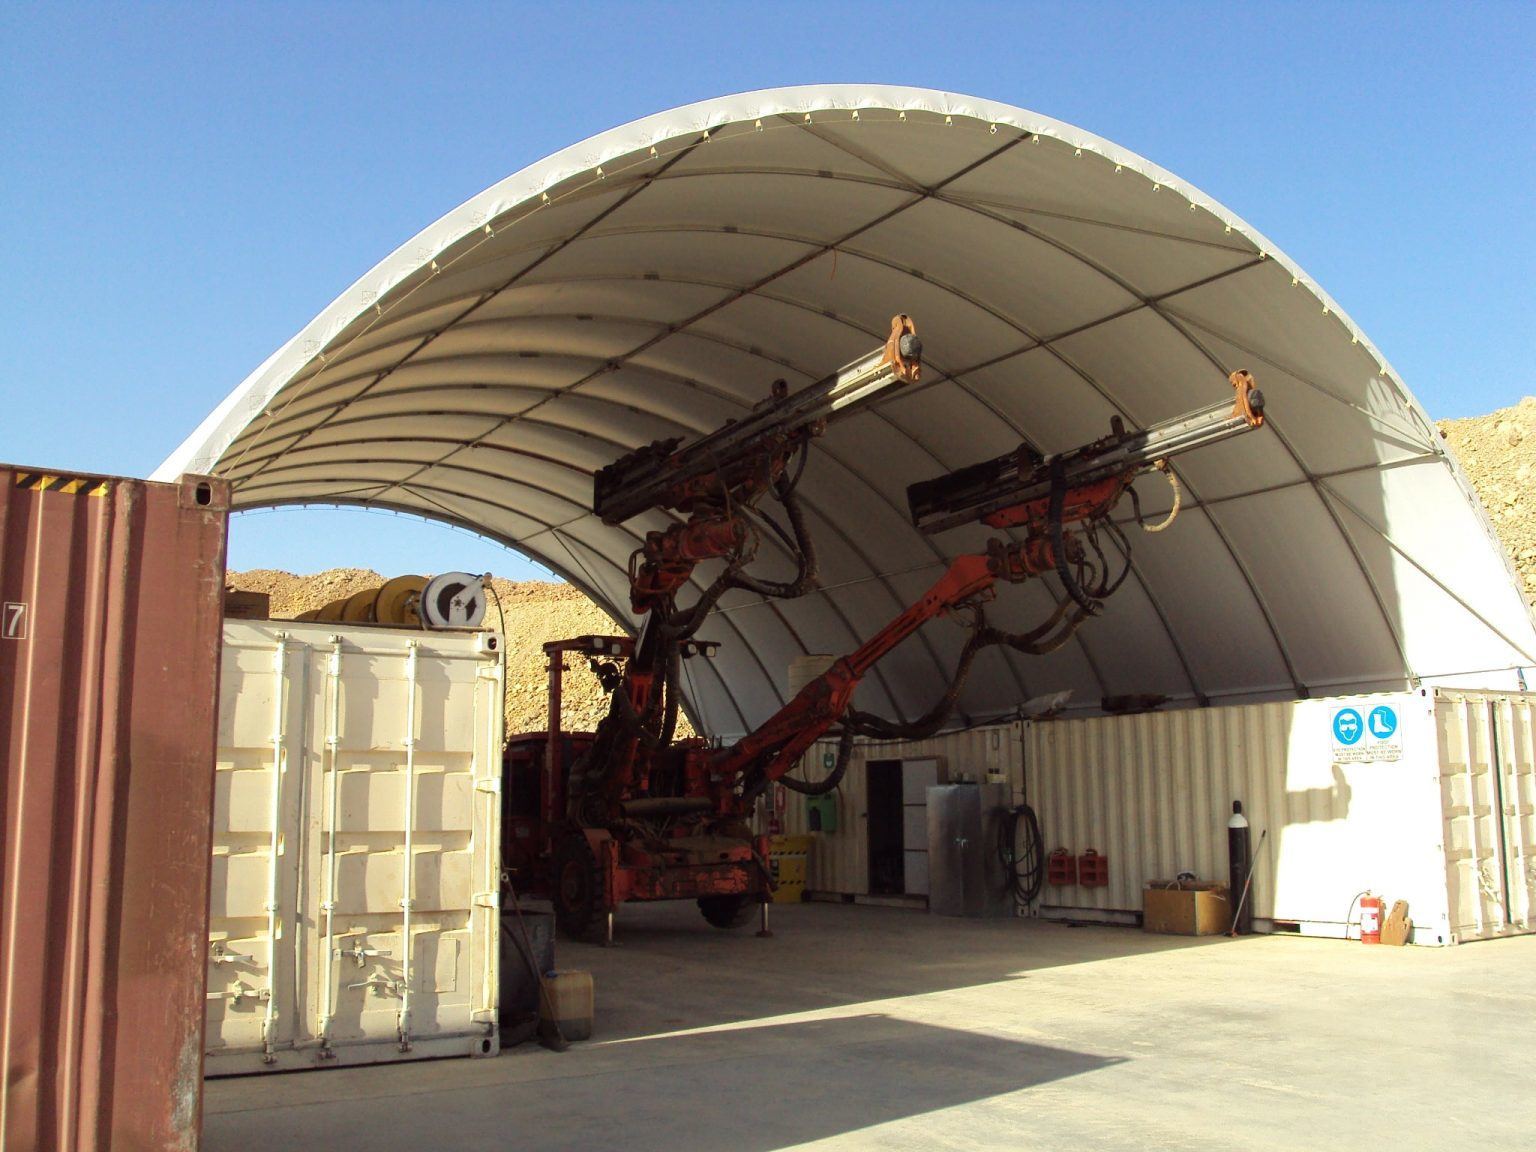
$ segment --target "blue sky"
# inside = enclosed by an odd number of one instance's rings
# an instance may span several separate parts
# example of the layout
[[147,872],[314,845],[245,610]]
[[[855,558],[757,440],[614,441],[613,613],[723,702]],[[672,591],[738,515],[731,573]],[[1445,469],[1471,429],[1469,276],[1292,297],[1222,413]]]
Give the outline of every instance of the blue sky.
[[[0,459],[103,472],[146,475],[229,390],[365,270],[442,213],[526,164],[596,132],[666,108],[739,90],[817,82],[889,82],[948,89],[1019,105],[1080,126],[1148,157],[1238,212],[1307,270],[1361,325],[1435,417],[1471,416],[1514,403],[1529,391],[1536,346],[1535,206],[1536,4],[1302,4],[583,4],[39,5],[12,0],[0,10],[0,216],[7,272],[0,280]],[[466,534],[382,514],[301,510],[241,515],[233,528],[231,565],[313,570],[343,563],[396,571],[455,567],[539,576],[525,561]]]

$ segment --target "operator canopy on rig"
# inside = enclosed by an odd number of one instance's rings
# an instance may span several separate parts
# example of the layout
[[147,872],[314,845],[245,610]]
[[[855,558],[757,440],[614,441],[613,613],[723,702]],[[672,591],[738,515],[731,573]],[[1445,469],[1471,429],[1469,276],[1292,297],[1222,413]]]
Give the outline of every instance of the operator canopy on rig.
[[[1419,680],[1514,688],[1517,667],[1536,665],[1536,631],[1500,545],[1425,413],[1366,337],[1300,269],[1235,214],[1139,156],[1039,114],[974,98],[910,88],[847,85],[780,89],[705,101],[603,133],[522,170],[452,211],[372,269],[233,391],[156,473],[213,472],[232,479],[235,507],[322,503],[384,507],[451,522],[515,547],[583,588],[618,619],[633,624],[627,563],[646,535],[677,522],[661,509],[608,525],[593,512],[593,474],[652,440],[699,438],[764,402],[777,378],[797,391],[879,344],[897,312],[918,320],[924,344],[922,379],[833,424],[812,446],[799,493],[820,555],[820,590],[773,604],[743,589],[729,592],[699,638],[721,642],[715,659],[689,661],[686,692],[706,729],[727,736],[755,728],[787,699],[786,668],[797,655],[852,650],[922,593],[954,556],[983,547],[991,530],[972,524],[926,536],[907,516],[906,487],[1027,444],[1047,455],[1102,436],[1114,416],[1139,429],[1220,398],[1233,369],[1252,370],[1269,403],[1271,433],[1209,448],[1176,462],[1184,506],[1175,530],[1138,538],[1130,575],[1103,612],[1049,656],[987,652],[959,698],[956,723],[1006,717],[1027,699],[1071,689],[1074,707],[1124,695],[1192,703],[1398,689]],[[902,719],[919,715],[946,686],[966,633],[939,620],[899,647],[863,681],[857,706]],[[1050,575],[1001,590],[989,616],[1003,626],[1044,618],[1064,594]],[[1138,483],[1149,521],[1169,511],[1167,484]]]

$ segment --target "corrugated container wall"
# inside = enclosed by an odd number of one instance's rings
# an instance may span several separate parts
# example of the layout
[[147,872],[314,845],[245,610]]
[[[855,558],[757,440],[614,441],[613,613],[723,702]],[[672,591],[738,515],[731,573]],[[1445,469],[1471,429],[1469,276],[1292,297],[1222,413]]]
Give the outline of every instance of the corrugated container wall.
[[[1020,725],[1016,723],[946,733],[924,740],[892,742],[861,742],[854,747],[845,777],[836,793],[837,831],[814,833],[815,843],[808,863],[807,890],[812,892],[863,895],[870,891],[867,826],[867,765],[868,761],[937,759],[948,782],[967,780],[983,783],[998,775],[1017,788],[1021,761]],[[836,758],[837,741],[820,741],[804,756],[805,769],[794,774],[813,781],[823,779]],[[791,791],[786,797],[783,818],[786,833],[810,834],[805,798]]]
[[[1342,937],[1361,891],[1408,901],[1416,943],[1445,944],[1536,930],[1536,703],[1533,695],[1438,688],[1414,692],[1028,722],[945,734],[927,740],[856,745],[835,802],[837,831],[815,834],[806,888],[813,892],[861,895],[869,893],[868,762],[936,757],[950,780],[1004,777],[1037,810],[1046,852],[1064,847],[1075,859],[1092,850],[1108,858],[1108,886],[1046,885],[1034,907],[1040,915],[1137,923],[1147,882],[1172,879],[1185,870],[1221,884],[1228,880],[1228,825],[1233,800],[1242,801],[1256,855],[1251,899],[1260,928]],[[781,819],[790,834],[811,832],[804,798],[789,792]],[[836,743],[823,741],[807,753],[804,777],[822,779],[835,758]]]
[[8,1150],[195,1149],[201,1118],[205,955],[217,683],[228,490],[222,481],[187,476],[179,484],[55,474],[0,465],[0,746],[6,750],[0,966],[0,1046],[4,1052],[0,1142]]
[[209,934],[208,1071],[218,1074],[496,1052],[500,778],[503,718],[501,646],[494,634],[421,631],[335,624],[230,620],[225,623]]
[[1141,910],[1143,885],[1191,870],[1201,879],[1226,881],[1228,866],[1226,827],[1233,800],[1242,800],[1257,853],[1251,899],[1261,928],[1277,927],[1323,936],[1345,936],[1355,898],[1365,890],[1408,902],[1416,943],[1447,943],[1530,930],[1535,790],[1530,696],[1442,690],[1029,723],[1025,729],[1025,790],[1038,812],[1047,851],[1062,846],[1076,856],[1091,848],[1108,855],[1110,883],[1104,888],[1047,885],[1040,900],[1043,915],[1131,920]]

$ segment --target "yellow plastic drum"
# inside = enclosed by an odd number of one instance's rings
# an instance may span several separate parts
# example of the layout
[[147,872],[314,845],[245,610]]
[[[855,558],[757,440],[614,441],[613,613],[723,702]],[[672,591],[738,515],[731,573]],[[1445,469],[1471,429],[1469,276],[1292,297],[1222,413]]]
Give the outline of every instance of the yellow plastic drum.
[[593,979],[589,971],[578,970],[551,971],[545,982],[548,998],[541,996],[541,1018],[554,1021],[564,1039],[572,1041],[589,1039],[592,1034],[595,1002]]

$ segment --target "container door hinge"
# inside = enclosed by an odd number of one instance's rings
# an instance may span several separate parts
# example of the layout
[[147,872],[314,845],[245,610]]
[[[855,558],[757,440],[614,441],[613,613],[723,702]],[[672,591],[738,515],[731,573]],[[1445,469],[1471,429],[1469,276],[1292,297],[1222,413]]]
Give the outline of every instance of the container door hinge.
[[474,893],[473,900],[474,906],[495,909],[500,909],[500,893],[495,891]]
[[474,786],[476,791],[499,795],[502,791],[502,781],[500,777],[489,777],[482,779],[476,781]]

